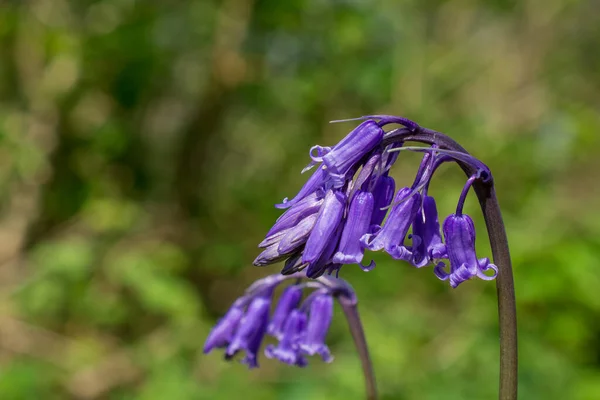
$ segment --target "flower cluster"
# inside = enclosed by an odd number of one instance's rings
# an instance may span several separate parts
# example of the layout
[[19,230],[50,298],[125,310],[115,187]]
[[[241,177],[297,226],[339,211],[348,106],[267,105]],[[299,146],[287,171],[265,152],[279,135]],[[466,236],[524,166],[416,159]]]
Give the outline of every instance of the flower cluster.
[[[307,365],[307,356],[318,355],[327,363],[333,360],[325,340],[333,315],[333,297],[344,296],[356,304],[356,299],[353,291],[345,281],[331,277],[326,277],[307,283],[298,283],[285,287],[271,316],[270,310],[275,288],[288,278],[299,280],[303,276],[303,272],[291,276],[275,275],[264,278],[254,283],[243,296],[237,299],[222,319],[218,322],[209,335],[204,346],[204,354],[216,348],[225,348],[225,359],[230,360],[240,351],[245,351],[246,355],[242,361],[251,368],[258,367],[258,353],[265,335],[269,335],[278,340],[278,345],[270,344],[264,350],[266,357],[276,359],[287,364],[303,367]],[[306,289],[314,289],[308,296],[303,296]]]
[[[384,251],[395,259],[406,261],[418,268],[431,265],[436,276],[454,287],[474,277],[487,280],[494,279],[498,271],[488,258],[477,259],[475,248],[475,231],[472,219],[462,211],[470,187],[477,181],[491,183],[492,177],[487,165],[465,153],[447,150],[430,135],[431,147],[406,147],[397,137],[385,132],[384,127],[389,124],[401,124],[408,133],[416,135],[424,131],[417,124],[404,118],[388,116],[363,117],[363,122],[333,147],[314,146],[310,151],[311,162],[304,171],[317,167],[293,200],[286,199],[275,207],[286,210],[278,219],[259,246],[264,249],[253,265],[262,266],[285,260],[282,273],[256,281],[232,306],[211,332],[204,346],[205,354],[216,348],[225,348],[225,359],[231,359],[241,350],[247,354],[242,361],[252,368],[258,366],[257,355],[265,336],[269,335],[278,340],[278,344],[265,346],[265,355],[291,365],[305,366],[309,355],[320,355],[324,361],[330,362],[332,357],[325,341],[332,317],[334,297],[338,299],[346,314],[357,346],[366,349],[356,308],[357,301],[354,292],[346,282],[336,277],[344,264],[357,264],[367,272],[375,267],[375,262],[363,263],[365,250]],[[448,216],[440,227],[436,202],[428,193],[432,177],[441,164],[455,160],[475,172],[467,181],[459,197],[455,213]],[[411,186],[396,189],[396,183],[389,173],[401,150],[418,151],[424,154]],[[270,310],[275,288],[289,278],[298,281],[284,290],[272,315]],[[309,295],[303,296],[306,289],[314,290]],[[302,284],[303,278],[313,278]]]
[[[315,278],[327,273],[337,272],[345,264],[357,264],[367,272],[375,267],[375,263],[363,264],[365,250],[377,251],[383,250],[395,259],[407,261],[416,267],[433,265],[436,276],[443,280],[448,280],[453,288],[473,277],[489,280],[495,278],[498,269],[487,258],[477,259],[475,251],[475,231],[472,219],[461,211],[469,189],[476,180],[489,181],[492,173],[483,163],[467,154],[444,150],[434,144],[429,148],[403,147],[403,143],[394,143],[384,146],[385,126],[394,123],[403,125],[414,132],[420,129],[417,124],[404,118],[388,116],[370,116],[333,147],[314,146],[310,151],[311,162],[303,172],[316,166],[316,170],[293,199],[285,199],[277,208],[286,209],[258,246],[265,250],[254,260],[254,265],[262,266],[286,260],[282,273],[287,274],[306,269],[306,277]],[[478,172],[468,179],[458,201],[456,212],[446,218],[440,230],[435,199],[427,194],[434,173],[442,163],[458,160],[473,167]],[[412,185],[396,190],[395,180],[388,173],[397,160],[400,149],[423,151],[424,155]],[[446,260],[449,264],[449,272],[446,271]]]

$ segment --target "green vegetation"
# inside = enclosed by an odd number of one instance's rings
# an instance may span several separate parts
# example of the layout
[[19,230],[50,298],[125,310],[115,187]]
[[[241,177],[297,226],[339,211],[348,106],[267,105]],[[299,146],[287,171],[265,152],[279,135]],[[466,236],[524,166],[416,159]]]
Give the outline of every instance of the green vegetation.
[[[122,0],[0,0],[0,399],[248,399],[361,399],[363,394],[362,374],[346,324],[338,309],[328,340],[336,360],[328,365],[313,357],[307,369],[292,368],[263,357],[258,371],[223,361],[219,352],[202,355],[202,344],[215,321],[254,279],[278,271],[278,267],[252,268],[258,244],[279,213],[272,205],[300,189],[310,145],[336,143],[353,125],[326,122],[373,113],[401,114],[427,127],[447,133],[490,166],[494,174],[513,254],[520,328],[520,392],[522,399],[600,399],[600,192],[596,175],[600,170],[600,27],[597,3],[581,0],[457,1],[198,0],[194,1]],[[419,270],[377,254],[378,267],[370,273],[348,265],[341,273],[356,288],[383,400],[487,399],[496,397],[498,369],[497,315],[494,282],[471,281],[454,290],[436,279],[431,268]],[[453,211],[465,177],[458,168],[444,167],[432,187],[442,216]],[[470,194],[465,210],[475,217],[480,255],[490,255],[475,197]],[[417,170],[419,155],[405,153],[393,176],[407,184]]]

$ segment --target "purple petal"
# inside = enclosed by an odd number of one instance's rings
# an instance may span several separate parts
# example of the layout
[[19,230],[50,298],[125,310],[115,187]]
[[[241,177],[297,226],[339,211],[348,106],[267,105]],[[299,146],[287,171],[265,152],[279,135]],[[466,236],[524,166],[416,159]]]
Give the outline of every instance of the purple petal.
[[373,194],[369,192],[358,191],[350,205],[347,221],[344,227],[339,244],[338,251],[334,256],[332,262],[342,264],[361,264],[364,254],[364,249],[360,242],[360,238],[367,233],[369,228],[374,202]]
[[404,241],[410,226],[414,219],[418,211],[420,204],[420,193],[409,194],[413,193],[410,188],[403,188],[398,193],[394,201],[397,203],[392,209],[388,218],[383,227],[376,234],[367,234],[362,237],[361,241],[366,248],[373,251],[377,251],[383,249],[394,258],[406,260],[408,250],[404,246]]
[[301,342],[300,347],[303,352],[310,355],[319,354],[325,362],[331,362],[333,359],[328,348],[325,343],[325,339],[330,326],[333,314],[333,297],[327,294],[318,294],[313,300],[310,306],[310,314],[305,336]]
[[353,183],[354,190],[362,189],[366,191],[370,189],[368,186],[370,185],[375,171],[376,167],[381,164],[381,152],[379,151],[370,156],[366,163],[362,167],[356,178]]
[[328,153],[322,157],[323,163],[329,174],[340,176],[345,175],[351,167],[376,146],[381,142],[384,132],[378,124],[372,120],[368,120],[362,123],[351,132],[337,145]]
[[345,205],[345,195],[339,191],[328,190],[325,199],[314,226],[308,238],[303,255],[302,262],[309,263],[316,261],[321,255],[331,239],[343,216]]
[[445,246],[442,242],[441,234],[436,205],[434,198],[430,196],[423,197],[422,211],[417,214],[413,223],[413,237],[420,237],[420,242],[417,246],[414,242],[413,247],[414,257],[413,262],[415,266],[420,267],[425,266],[435,259],[446,257],[446,250]]
[[240,322],[237,330],[225,353],[226,359],[231,359],[235,354],[241,350],[246,351],[246,357],[241,361],[251,368],[258,367],[257,354],[266,331],[269,318],[270,304],[270,298],[260,296],[254,299],[250,304],[246,313]]
[[296,226],[289,229],[279,242],[278,251],[283,254],[292,252],[305,243],[309,236],[314,226],[317,219],[317,215],[313,214],[304,219]]
[[343,224],[340,223],[331,237],[322,253],[318,259],[308,264],[306,270],[307,277],[313,279],[317,278],[326,272],[336,268],[334,264],[332,264],[332,257],[337,249],[343,228]]
[[215,348],[227,347],[230,343],[237,327],[244,314],[243,308],[235,306],[232,306],[225,315],[219,321],[211,331],[205,343],[203,351],[205,354],[208,353]]
[[317,191],[321,187],[323,186],[328,178],[328,172],[323,167],[319,167],[313,174],[298,193],[292,200],[284,199],[282,203],[275,205],[276,208],[283,209],[288,208],[292,206],[300,201],[309,195]]
[[283,292],[277,305],[267,329],[267,332],[278,339],[281,340],[283,333],[284,324],[289,315],[299,304],[302,297],[302,288],[296,285],[292,285],[287,287]]
[[283,260],[289,257],[290,253],[284,254],[278,251],[279,243],[277,242],[268,247],[261,253],[257,257],[253,262],[253,265],[258,266],[264,266],[272,264]]
[[374,207],[370,224],[373,225],[381,225],[388,211],[387,207],[389,206],[394,196],[395,188],[395,182],[393,178],[383,174],[378,180],[373,190],[374,202]]
[[278,218],[276,222],[266,235],[267,239],[279,232],[297,225],[300,221],[309,216],[318,212],[323,202],[323,198],[318,196],[316,192],[309,195],[294,205]]
[[306,329],[307,323],[307,319],[306,315],[298,310],[293,310],[285,322],[285,327],[278,346],[270,345],[265,348],[265,355],[269,358],[275,358],[287,364],[303,367],[307,365],[307,360],[300,351],[299,342]]
[[446,218],[443,225],[443,229],[450,266],[449,280],[452,287],[456,287],[464,281],[476,276],[480,277],[483,276],[487,280],[495,278],[496,274],[492,276],[487,276],[482,272],[491,269],[497,274],[497,267],[485,259],[478,260],[475,251],[475,228],[472,220],[468,215],[464,214],[460,215],[452,214]]

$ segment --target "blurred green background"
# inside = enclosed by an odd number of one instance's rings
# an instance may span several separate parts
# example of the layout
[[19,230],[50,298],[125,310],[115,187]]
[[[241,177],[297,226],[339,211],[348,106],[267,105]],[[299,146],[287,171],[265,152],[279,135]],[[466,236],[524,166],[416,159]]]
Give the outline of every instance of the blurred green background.
[[[338,309],[328,340],[336,359],[331,365],[312,358],[308,369],[296,369],[262,357],[260,370],[247,371],[241,363],[225,363],[220,352],[202,355],[202,345],[213,323],[255,278],[279,271],[279,266],[252,268],[257,245],[279,213],[272,205],[296,192],[306,177],[299,174],[313,144],[331,145],[344,136],[355,124],[328,124],[329,120],[379,113],[402,115],[452,136],[492,168],[507,227],[514,262],[520,329],[520,393],[522,399],[599,399],[600,395],[600,193],[598,186],[600,129],[600,10],[597,1],[571,0],[444,0],[221,0],[0,1],[0,399],[361,399],[364,393],[360,368],[345,321]],[[419,270],[377,254],[378,268],[367,274],[349,265],[341,273],[355,287],[383,399],[490,399],[496,397],[498,370],[497,314],[494,282],[471,281],[454,290],[434,277],[431,269]],[[444,167],[431,186],[442,215],[451,214],[465,179],[458,167]],[[409,184],[418,166],[418,154],[402,154],[393,176]],[[478,224],[480,256],[490,255],[485,230],[473,195],[465,205]]]

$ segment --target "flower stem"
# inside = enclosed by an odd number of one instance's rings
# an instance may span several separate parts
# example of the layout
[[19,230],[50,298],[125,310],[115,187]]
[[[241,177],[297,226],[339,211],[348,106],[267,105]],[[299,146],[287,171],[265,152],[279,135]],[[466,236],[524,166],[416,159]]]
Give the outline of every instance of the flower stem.
[[[498,304],[500,339],[500,355],[499,400],[517,400],[518,368],[517,330],[516,307],[514,285],[511,261],[506,233],[499,205],[492,180],[485,182],[477,180],[473,185],[474,190],[478,198],[485,220],[491,247],[494,263],[500,268],[496,279]],[[468,154],[466,150],[456,142],[445,134],[425,128],[420,128],[415,131],[404,128],[388,132],[385,136],[382,147],[396,142],[411,141],[433,145],[437,144],[440,148]],[[469,178],[476,173],[476,169],[457,160],[457,162]]]
[[347,319],[351,334],[361,361],[362,368],[364,376],[366,389],[366,400],[377,400],[377,393],[376,382],[373,367],[371,362],[368,348],[364,332],[358,311],[356,300],[350,297],[343,295],[337,296],[337,298]]

